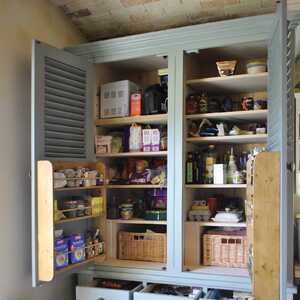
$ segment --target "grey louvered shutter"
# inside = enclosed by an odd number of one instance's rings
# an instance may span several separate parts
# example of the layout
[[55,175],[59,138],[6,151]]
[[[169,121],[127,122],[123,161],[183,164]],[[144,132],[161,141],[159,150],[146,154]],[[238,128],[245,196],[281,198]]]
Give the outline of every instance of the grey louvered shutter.
[[268,151],[280,151],[281,161],[280,196],[281,201],[280,220],[280,275],[280,299],[289,299],[289,290],[293,284],[293,204],[294,190],[294,164],[295,160],[294,156],[295,124],[295,103],[293,87],[294,61],[294,31],[287,20],[287,8],[286,1],[277,1],[277,13],[274,22],[274,30],[270,40],[268,65],[269,71],[269,81],[268,88],[269,102],[268,125]]
[[67,52],[49,46],[34,40],[33,54],[32,107],[32,144],[35,155],[35,159],[66,160],[81,160],[92,159],[93,155],[92,118],[92,109],[90,91],[88,87],[91,80],[91,67],[85,58],[79,57]]
[[52,280],[54,276],[53,222],[53,198],[52,165],[50,161],[57,160],[70,160],[77,161],[94,159],[93,142],[92,92],[89,87],[92,82],[92,67],[85,59],[61,50],[56,49],[34,40],[32,56],[32,87],[31,120],[31,205],[32,241],[32,283],[33,287]]

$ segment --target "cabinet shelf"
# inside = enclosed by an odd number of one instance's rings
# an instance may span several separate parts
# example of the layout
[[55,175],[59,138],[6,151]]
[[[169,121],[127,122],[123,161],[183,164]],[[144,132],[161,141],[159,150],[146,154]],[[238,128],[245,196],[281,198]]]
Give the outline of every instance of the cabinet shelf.
[[266,109],[264,110],[259,110],[243,111],[221,112],[210,113],[200,114],[195,114],[187,115],[185,116],[186,120],[200,120],[205,118],[210,120],[214,120],[227,121],[233,122],[252,121],[250,122],[257,121],[266,121],[267,119],[268,110]]
[[95,263],[100,265],[103,266],[121,268],[130,268],[141,269],[160,270],[164,270],[166,269],[166,265],[165,263],[153,262],[142,261],[128,260],[112,259],[108,259],[103,261],[98,261],[96,258]]
[[193,88],[197,90],[204,90],[210,93],[214,93],[215,95],[219,94],[228,93],[244,93],[266,91],[267,89],[268,75],[267,71],[263,73],[253,74],[247,74],[235,75],[224,77],[214,77],[208,78],[187,80],[186,84]]
[[118,219],[108,219],[107,221],[108,223],[117,224],[143,224],[148,225],[146,224],[153,225],[167,225],[167,221],[163,220],[165,221],[148,220],[142,219],[132,219],[128,220]]
[[135,185],[131,184],[125,184],[123,185],[107,185],[106,187],[109,189],[148,189],[163,188],[167,188],[167,186],[158,185],[146,184],[139,184]]
[[186,223],[190,223],[197,224],[202,227],[239,227],[239,228],[243,227],[247,227],[247,224],[244,222],[235,223],[223,222],[214,222],[210,221],[204,222],[191,221],[187,221]]
[[211,274],[216,275],[233,276],[244,277],[249,278],[249,274],[247,268],[234,268],[224,267],[210,266],[206,266],[200,265],[198,266],[186,266],[185,265],[184,270],[188,272],[200,274]]
[[247,188],[247,184],[186,184],[185,186],[186,188],[195,189],[216,189],[214,188],[221,189],[227,189],[225,188],[232,189],[240,188],[244,189]]
[[228,136],[224,136],[204,137],[191,137],[186,139],[187,142],[195,143],[200,144],[205,144],[209,143],[214,144],[239,144],[237,143],[244,144],[249,144],[253,143],[255,144],[266,143],[267,141],[267,134],[255,134],[251,135],[246,135]]
[[126,125],[129,125],[133,123],[146,124],[167,124],[168,114],[154,114],[152,115],[131,116],[125,117],[121,117],[105,119],[98,119],[94,122],[96,126],[109,127],[118,127]]
[[167,156],[167,151],[157,151],[155,152],[134,152],[116,153],[98,154],[95,156],[98,158],[113,158],[132,157],[162,157]]
[[68,266],[61,269],[56,270],[55,273],[55,274],[59,274],[70,271],[74,269],[79,267],[84,266],[90,263],[95,262],[96,259],[98,263],[105,260],[105,256],[104,254],[88,259],[87,259],[81,262],[74,264],[72,264]]
[[70,187],[58,188],[54,188],[54,191],[57,192],[69,191],[84,190],[89,190],[102,189],[105,187],[102,185],[100,185],[98,186],[81,187]]
[[85,220],[96,218],[100,217],[100,215],[96,216],[92,216],[93,215],[89,216],[85,216],[81,217],[69,218],[61,220],[55,222],[55,224],[61,224],[65,223],[74,222]]

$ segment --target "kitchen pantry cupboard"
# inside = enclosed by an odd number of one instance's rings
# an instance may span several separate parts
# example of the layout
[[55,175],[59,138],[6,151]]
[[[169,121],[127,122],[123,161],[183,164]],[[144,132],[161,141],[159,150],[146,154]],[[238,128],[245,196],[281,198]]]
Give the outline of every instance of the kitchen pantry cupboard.
[[[33,285],[37,286],[50,281],[59,273],[54,270],[54,229],[63,227],[68,232],[99,226],[104,231],[105,254],[69,267],[65,270],[75,270],[86,265],[87,269],[79,273],[79,282],[84,283],[87,278],[95,276],[149,282],[181,284],[247,291],[252,289],[247,269],[234,268],[206,267],[202,265],[200,253],[200,233],[209,225],[187,222],[186,215],[188,206],[195,194],[205,197],[217,191],[230,195],[245,195],[245,186],[185,185],[185,161],[186,153],[204,144],[215,144],[223,149],[235,144],[241,151],[250,145],[265,144],[269,151],[281,152],[281,197],[280,228],[281,240],[280,291],[281,299],[287,299],[288,288],[293,285],[292,272],[292,226],[288,221],[293,215],[290,204],[292,187],[289,183],[293,175],[285,166],[293,164],[293,154],[290,150],[293,138],[288,132],[287,109],[293,109],[291,72],[293,65],[293,46],[294,29],[286,19],[286,1],[278,1],[277,14],[266,15],[192,26],[90,43],[59,50],[34,40],[32,66],[32,232],[32,263]],[[141,220],[128,222],[107,220],[106,212],[94,218],[59,224],[54,222],[53,201],[62,193],[73,196],[73,190],[58,191],[53,188],[53,170],[58,166],[74,166],[93,165],[104,173],[104,184],[92,187],[103,196],[105,202],[112,190],[127,192],[130,186],[111,186],[105,183],[109,161],[121,158],[117,156],[96,157],[94,150],[94,135],[114,126],[121,126],[134,122],[152,124],[168,124],[168,152],[155,155],[167,157],[168,191],[167,222],[158,225],[165,228],[167,236],[166,261],[162,263],[124,260],[118,259],[117,242],[117,232],[123,228],[130,229],[145,225]],[[192,118],[199,120],[210,116],[185,116],[185,98],[190,90],[204,88],[218,95],[223,94],[236,95],[262,93],[268,96],[268,111],[250,114],[245,112],[214,115],[215,120],[246,122],[268,119],[268,135],[215,138],[196,138],[192,140],[186,136],[187,127]],[[97,89],[102,83],[127,79],[138,82],[142,86],[155,83],[157,69],[168,67],[169,76],[168,97],[168,114],[105,120],[98,118]],[[236,59],[243,62],[252,58],[268,57],[268,72],[257,76],[237,75],[224,79],[216,76],[214,62],[218,59]],[[81,189],[74,193],[91,193],[90,189]],[[131,186],[139,189],[154,188],[147,186]],[[133,153],[122,156],[134,156],[140,154]],[[242,68],[238,73],[246,74]]]

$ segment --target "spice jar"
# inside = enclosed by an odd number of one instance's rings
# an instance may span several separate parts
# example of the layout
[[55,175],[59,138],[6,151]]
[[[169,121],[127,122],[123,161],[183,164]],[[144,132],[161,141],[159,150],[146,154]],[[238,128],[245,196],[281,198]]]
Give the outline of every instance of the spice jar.
[[122,219],[128,220],[132,218],[133,216],[133,204],[123,204],[120,206],[121,214]]

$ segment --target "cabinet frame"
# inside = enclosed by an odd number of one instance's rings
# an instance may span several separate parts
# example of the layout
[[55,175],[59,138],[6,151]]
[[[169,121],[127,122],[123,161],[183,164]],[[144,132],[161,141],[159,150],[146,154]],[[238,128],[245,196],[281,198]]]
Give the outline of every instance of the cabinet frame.
[[[185,179],[183,174],[184,166],[183,156],[184,150],[184,107],[183,103],[184,89],[184,53],[204,49],[227,46],[237,43],[268,41],[271,35],[274,15],[265,15],[220,22],[197,25],[151,33],[142,34],[124,38],[119,38],[66,48],[66,50],[74,54],[86,57],[93,63],[100,63],[117,61],[141,57],[149,55],[168,55],[169,81],[169,99],[174,99],[175,106],[169,106],[168,117],[168,130],[173,127],[174,132],[168,132],[169,148],[174,145],[174,155],[168,149],[168,167],[175,171],[173,183],[169,168],[168,171],[168,199],[174,196],[174,204],[170,205],[173,201],[168,200],[168,263],[166,271],[161,271],[103,266],[95,266],[93,271],[84,271],[85,275],[88,272],[97,273],[114,278],[137,280],[142,275],[145,280],[156,282],[198,284],[202,286],[251,291],[250,277],[229,276],[206,274],[197,274],[184,271],[182,267],[183,251],[183,231],[182,194],[182,183]],[[174,165],[169,162],[174,159]]]
[[188,273],[182,271],[183,243],[182,239],[183,225],[182,200],[182,182],[184,182],[184,175],[182,171],[184,167],[183,155],[184,151],[184,108],[183,104],[184,86],[184,53],[202,49],[222,47],[238,43],[269,41],[272,34],[272,26],[276,15],[270,14],[261,16],[249,17],[226,21],[197,25],[151,33],[136,35],[91,43],[65,48],[66,51],[89,60],[90,63],[103,63],[143,57],[150,55],[167,55],[169,72],[169,99],[174,100],[169,102],[168,115],[168,217],[168,259],[166,271],[160,271],[132,268],[126,268],[106,266],[95,266],[79,273],[79,277],[84,276],[99,275],[110,278],[137,280],[141,278],[148,281],[154,282],[195,285],[210,287],[247,291],[251,290],[250,278],[246,277]]

